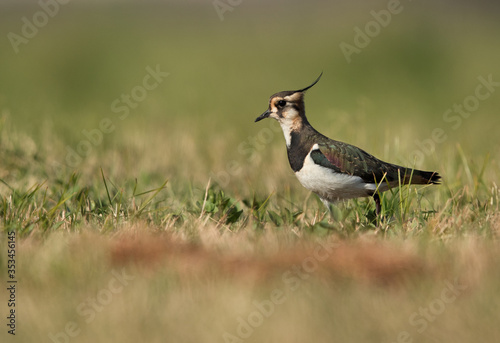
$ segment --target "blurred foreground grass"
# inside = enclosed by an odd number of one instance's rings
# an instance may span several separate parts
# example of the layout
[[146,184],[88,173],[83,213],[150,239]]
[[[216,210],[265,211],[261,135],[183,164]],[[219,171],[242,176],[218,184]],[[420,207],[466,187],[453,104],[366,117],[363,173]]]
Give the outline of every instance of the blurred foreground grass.
[[[385,2],[352,5],[291,3],[287,6],[271,2],[263,12],[261,5],[243,3],[221,21],[211,4],[90,5],[68,4],[16,54],[6,39],[0,53],[0,209],[1,247],[7,247],[6,231],[16,230],[18,242],[18,341],[257,341],[348,341],[352,342],[443,341],[497,341],[499,234],[500,227],[498,178],[500,174],[498,88],[466,115],[459,115],[453,108],[475,94],[480,77],[498,79],[498,23],[491,18],[493,12],[477,7],[409,3],[349,64],[338,47],[341,41],[352,43],[355,28],[373,19],[369,11],[384,9]],[[438,187],[407,187],[384,194],[384,222],[375,224],[373,203],[367,198],[336,204],[330,217],[315,196],[304,191],[289,169],[282,134],[276,122],[253,123],[273,92],[306,86],[323,70],[323,80],[306,95],[309,121],[329,137],[352,143],[385,160],[440,172],[445,181]],[[113,110],[113,103],[143,84],[144,77],[157,66],[168,75],[124,116]],[[3,6],[1,32],[20,31],[21,17],[31,15],[38,7]],[[6,254],[2,251],[0,277],[4,284]],[[440,128],[447,138],[434,140],[433,131]],[[104,120],[114,128],[108,132],[101,129]],[[453,121],[442,117],[451,108]],[[317,255],[326,246],[327,255]]]

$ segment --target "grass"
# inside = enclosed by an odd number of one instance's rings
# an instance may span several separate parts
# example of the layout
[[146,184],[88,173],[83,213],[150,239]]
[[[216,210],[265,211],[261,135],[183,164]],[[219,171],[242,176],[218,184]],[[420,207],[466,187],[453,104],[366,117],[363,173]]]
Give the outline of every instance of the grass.
[[[220,22],[215,10],[198,5],[91,6],[67,5],[16,56],[8,44],[1,50],[0,89],[0,247],[0,281],[7,285],[7,231],[17,233],[17,335],[13,337],[2,331],[2,340],[62,342],[115,341],[291,342],[320,341],[377,342],[498,341],[499,276],[498,267],[500,146],[497,138],[499,98],[496,90],[457,125],[443,119],[443,112],[475,94],[479,76],[497,75],[498,24],[483,8],[437,8],[411,3],[348,65],[337,44],[353,40],[353,28],[368,22],[370,10],[382,9],[387,3],[352,6],[291,4],[288,8],[271,3],[264,13],[258,5],[241,3]],[[323,134],[359,146],[383,160],[438,172],[444,177],[441,186],[400,186],[381,194],[382,220],[377,220],[372,199],[356,199],[332,205],[329,213],[317,197],[301,187],[288,166],[281,130],[273,120],[254,123],[272,92],[306,86],[323,69],[323,79],[306,95],[308,118]],[[169,75],[122,119],[110,109],[113,102],[142,83],[147,68],[158,65]],[[21,19],[38,8],[12,6],[0,11],[2,32],[19,30]],[[83,143],[88,150],[78,163],[68,163],[68,151],[77,151]],[[97,131],[105,118],[115,127],[111,132]],[[434,129],[442,129],[447,138],[435,140]],[[1,313],[7,313],[7,302],[0,304]]]

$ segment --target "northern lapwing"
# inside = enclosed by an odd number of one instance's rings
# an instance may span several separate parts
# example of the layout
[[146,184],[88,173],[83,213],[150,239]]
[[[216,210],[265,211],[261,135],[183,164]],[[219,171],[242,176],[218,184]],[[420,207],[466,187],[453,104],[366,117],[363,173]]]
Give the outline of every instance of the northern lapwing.
[[290,166],[300,182],[305,188],[317,194],[324,204],[329,208],[329,203],[340,200],[361,197],[373,197],[376,204],[376,214],[380,214],[381,208],[380,199],[378,194],[400,184],[439,184],[441,178],[437,172],[421,171],[381,161],[358,147],[328,138],[313,128],[306,118],[304,100],[304,93],[320,80],[322,73],[312,84],[300,90],[279,92],[270,97],[268,109],[254,121],[257,122],[268,117],[276,119],[280,124],[284,134]]

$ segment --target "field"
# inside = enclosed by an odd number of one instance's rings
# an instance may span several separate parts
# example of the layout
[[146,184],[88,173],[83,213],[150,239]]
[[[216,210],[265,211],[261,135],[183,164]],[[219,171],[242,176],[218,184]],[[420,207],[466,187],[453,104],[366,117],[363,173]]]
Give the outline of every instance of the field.
[[[77,2],[53,2],[3,2],[0,6],[0,30],[4,35],[0,52],[0,259],[2,342],[499,342],[500,284],[500,224],[498,180],[500,176],[500,75],[499,6],[493,2],[369,1],[356,3],[211,1]],[[444,177],[441,186],[400,186],[383,194],[382,218],[376,218],[373,199],[359,199],[336,203],[329,213],[317,197],[300,186],[289,166],[282,131],[274,120],[254,121],[267,107],[269,96],[278,91],[303,88],[323,72],[322,80],[307,93],[306,104],[309,122],[327,136],[359,146],[385,161],[438,172]]]

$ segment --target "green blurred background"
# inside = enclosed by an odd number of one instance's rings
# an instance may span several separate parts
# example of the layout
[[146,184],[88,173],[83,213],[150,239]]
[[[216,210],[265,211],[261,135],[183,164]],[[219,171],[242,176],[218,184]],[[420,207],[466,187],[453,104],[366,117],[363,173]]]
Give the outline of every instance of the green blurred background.
[[[308,116],[313,126],[330,137],[357,145],[385,160],[413,165],[418,143],[431,137],[433,129],[442,127],[448,138],[425,154],[425,160],[417,160],[417,167],[448,172],[444,158],[461,146],[466,156],[483,160],[488,153],[497,156],[500,98],[498,90],[455,130],[441,117],[445,111],[474,93],[480,75],[500,81],[499,5],[492,1],[401,1],[401,13],[392,15],[389,25],[380,28],[380,33],[348,63],[340,48],[342,42],[353,44],[356,26],[362,29],[374,19],[370,11],[387,10],[388,1],[311,1],[222,1],[75,1],[59,6],[58,10],[27,44],[20,44],[18,54],[9,39],[9,33],[22,34],[24,16],[31,22],[42,6],[36,1],[2,1],[0,15],[0,31],[3,35],[0,52],[0,106],[5,130],[22,134],[18,141],[31,141],[19,154],[33,154],[35,160],[25,165],[5,155],[1,177],[7,181],[20,180],[36,166],[43,170],[40,179],[75,170],[84,175],[95,174],[96,166],[109,162],[117,176],[184,180],[205,184],[209,176],[227,172],[227,163],[234,161],[244,169],[223,186],[238,188],[242,180],[253,182],[266,177],[270,160],[287,167],[284,142],[278,130],[262,148],[251,143],[266,128],[277,129],[277,123],[252,121],[266,108],[269,96],[277,91],[301,88],[309,84],[323,71],[323,80],[307,94]],[[111,109],[111,103],[142,83],[146,66],[157,66],[170,75],[122,120]],[[75,149],[85,137],[81,131],[97,129],[102,118],[110,118],[116,128],[77,165],[66,165],[67,148]],[[219,15],[214,4],[224,4],[231,9]],[[248,141],[251,149],[237,149]],[[278,181],[267,186],[275,188]]]
[[[9,37],[22,34],[23,26],[42,10],[39,1],[0,1],[0,179],[2,229],[16,229],[19,234],[18,273],[20,281],[17,341],[47,341],[73,319],[83,331],[74,342],[149,341],[223,342],[223,331],[235,332],[238,318],[254,311],[253,300],[265,299],[273,288],[282,287],[281,274],[299,264],[302,249],[350,235],[355,237],[329,259],[333,266],[313,278],[247,341],[300,342],[311,341],[394,342],[402,330],[410,330],[419,341],[498,342],[498,265],[500,145],[500,88],[496,88],[459,126],[443,120],[444,112],[474,95],[480,76],[500,82],[500,5],[493,1],[401,1],[399,13],[348,63],[339,46],[344,42],[353,45],[356,31],[374,20],[372,12],[386,11],[389,1],[217,1],[232,8],[219,16],[213,1],[72,1],[59,7],[58,11],[16,54]],[[277,91],[298,89],[308,85],[323,71],[323,79],[306,94],[307,118],[322,134],[354,144],[382,159],[438,171],[443,177],[443,185],[409,193],[414,211],[408,213],[398,201],[403,194],[389,195],[402,219],[396,223],[389,213],[383,227],[372,225],[369,218],[370,198],[340,209],[347,214],[324,228],[321,221],[328,221],[321,203],[298,183],[288,165],[284,141],[277,122],[253,120],[266,109],[269,96]],[[108,285],[111,269],[124,267],[137,277],[90,325],[75,311],[78,305]],[[433,302],[441,293],[446,281],[458,277],[471,287],[420,336],[407,319],[416,310]],[[143,82],[147,67],[170,74],[123,119],[110,106]],[[224,214],[205,213],[205,188],[210,178],[244,213],[235,224],[226,224]],[[115,127],[112,133],[102,133],[102,142],[91,144],[84,132],[96,132],[104,119]],[[79,163],[67,165],[68,152],[77,150],[84,142],[92,149]],[[149,203],[144,190],[157,189],[168,178],[167,190]],[[385,273],[402,277],[401,287],[377,283],[389,278]],[[436,128],[447,136],[440,142],[430,141]],[[275,216],[284,218],[276,223],[266,211],[266,197]],[[364,279],[364,270],[376,281]]]

